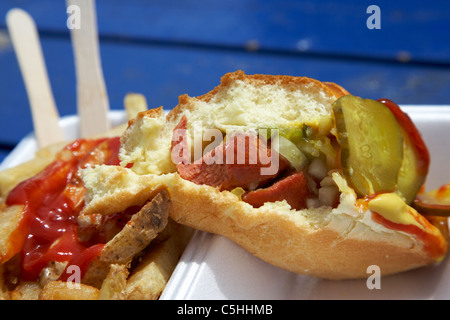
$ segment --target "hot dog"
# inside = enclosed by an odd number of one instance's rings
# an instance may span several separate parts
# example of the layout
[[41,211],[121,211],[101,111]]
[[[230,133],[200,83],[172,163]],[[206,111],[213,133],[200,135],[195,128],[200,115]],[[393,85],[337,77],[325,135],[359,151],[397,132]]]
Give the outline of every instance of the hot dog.
[[[180,96],[179,104],[166,116],[161,108],[141,113],[131,122],[121,138],[121,175],[130,188],[142,189],[153,184],[167,185],[171,198],[170,217],[176,221],[193,228],[225,236],[267,262],[293,272],[330,279],[366,278],[368,266],[377,265],[384,276],[442,261],[447,251],[447,241],[440,231],[410,205],[418,186],[424,183],[429,159],[416,157],[425,146],[417,137],[417,129],[409,123],[405,129],[401,114],[386,103],[354,97],[341,86],[304,77],[260,75],[247,75],[240,70],[223,76],[220,85],[201,97]],[[122,191],[113,192],[102,198],[96,197],[97,190],[108,188],[108,181],[96,178],[108,175],[108,167],[87,168],[84,173],[88,197],[96,201],[87,201],[85,213],[94,212],[102,203],[111,203]],[[420,170],[410,173],[416,163],[420,164]],[[404,181],[414,181],[413,189]]]

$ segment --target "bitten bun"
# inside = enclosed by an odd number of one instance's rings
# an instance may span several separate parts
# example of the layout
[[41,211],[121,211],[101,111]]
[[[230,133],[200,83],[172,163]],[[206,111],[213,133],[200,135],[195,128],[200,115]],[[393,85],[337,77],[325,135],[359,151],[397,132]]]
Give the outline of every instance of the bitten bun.
[[[327,83],[304,77],[257,75],[247,75],[240,71],[224,75],[219,86],[203,96],[197,97],[181,96],[178,105],[166,116],[161,108],[141,113],[129,125],[122,137],[121,158],[123,167],[132,164],[131,168],[91,168],[85,171],[88,203],[85,210],[95,211],[97,206],[101,207],[102,198],[94,195],[102,193],[111,186],[107,178],[110,169],[115,176],[115,186],[104,200],[120,199],[123,192],[128,189],[139,195],[145,188],[154,190],[160,184],[168,187],[172,203],[169,216],[177,222],[196,229],[225,236],[264,261],[293,272],[329,279],[367,278],[367,268],[372,265],[378,266],[383,276],[431,264],[441,259],[446,252],[446,241],[435,227],[422,218],[419,228],[421,233],[395,230],[375,221],[372,216],[373,212],[356,195],[339,170],[330,170],[328,177],[339,191],[338,204],[334,206],[320,205],[298,210],[294,209],[285,201],[268,202],[257,208],[243,201],[236,193],[205,184],[198,184],[182,178],[171,158],[171,146],[173,130],[183,117],[187,118],[192,145],[194,143],[195,123],[201,122],[203,128],[234,129],[282,128],[295,123],[315,127],[320,132],[328,133],[333,132],[333,120],[332,103],[340,97],[349,93],[337,84]],[[429,250],[434,245],[440,246],[438,251]],[[103,179],[98,177],[98,170],[102,170]],[[434,237],[434,243],[429,242],[429,237]]]
[[173,202],[170,215],[177,222],[197,229],[222,235],[232,240],[256,256],[267,262],[292,272],[330,279],[364,278],[368,276],[367,268],[372,265],[379,266],[383,276],[429,264],[435,262],[424,249],[424,244],[415,236],[401,232],[390,230],[371,220],[371,211],[360,211],[355,208],[355,197],[350,193],[342,193],[340,205],[334,209],[327,207],[297,211],[292,209],[285,203],[269,203],[259,208],[254,208],[227,191],[220,192],[214,187],[197,185],[176,176],[170,185]]

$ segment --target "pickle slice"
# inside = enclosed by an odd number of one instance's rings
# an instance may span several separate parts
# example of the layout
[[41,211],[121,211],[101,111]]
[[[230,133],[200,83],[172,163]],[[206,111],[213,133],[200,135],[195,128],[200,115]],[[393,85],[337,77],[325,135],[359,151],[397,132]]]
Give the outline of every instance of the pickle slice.
[[424,183],[428,172],[430,161],[430,157],[428,149],[417,128],[408,115],[404,113],[396,103],[387,99],[379,99],[378,101],[390,109],[402,129],[404,142],[403,162],[399,172],[397,191],[405,200],[406,204],[411,204],[414,200],[417,194]]
[[400,195],[404,197],[406,204],[411,204],[414,200],[421,187],[422,187],[425,181],[427,172],[420,169],[423,167],[421,163],[420,155],[418,155],[414,145],[410,138],[405,133],[404,138],[404,152],[403,161],[399,173],[397,190]]
[[380,192],[392,192],[396,189],[399,172],[403,159],[403,138],[401,128],[391,111],[381,103],[374,100],[364,99],[355,96],[347,95],[338,99],[333,105],[338,139],[341,149],[341,165],[344,174],[357,193],[361,196],[369,195]]

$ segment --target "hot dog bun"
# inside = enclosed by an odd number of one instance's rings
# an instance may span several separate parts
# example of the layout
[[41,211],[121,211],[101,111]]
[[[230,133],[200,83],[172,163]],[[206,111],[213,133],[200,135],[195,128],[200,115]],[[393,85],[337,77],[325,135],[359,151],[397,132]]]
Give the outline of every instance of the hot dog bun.
[[217,128],[223,130],[236,127],[249,129],[266,128],[283,128],[293,123],[314,127],[325,136],[333,131],[332,105],[335,100],[349,92],[335,83],[325,83],[305,77],[250,75],[238,71],[224,76],[219,86],[203,96],[194,98],[186,95],[181,96],[178,105],[165,117],[162,108],[141,113],[132,121],[122,137],[121,159],[123,167],[132,164],[131,168],[114,169],[105,167],[86,170],[84,177],[88,193],[88,198],[86,212],[94,212],[102,201],[95,194],[104,194],[109,187],[108,182],[109,169],[122,176],[118,181],[123,184],[120,188],[116,187],[103,198],[108,203],[124,201],[120,193],[128,188],[146,189],[151,185],[164,185],[168,187],[172,202],[169,215],[177,222],[199,230],[220,234],[237,243],[264,261],[293,272],[329,279],[363,278],[368,276],[367,267],[374,265],[379,267],[383,276],[431,264],[441,260],[446,252],[446,241],[437,229],[405,204],[403,225],[414,224],[414,228],[393,228],[374,220],[366,202],[356,196],[339,170],[330,170],[327,177],[339,191],[338,204],[333,206],[321,204],[298,210],[294,209],[285,201],[268,202],[257,208],[243,201],[238,194],[209,185],[196,183],[183,179],[171,157],[172,133],[183,118],[188,119],[187,129],[191,135],[191,144],[194,144],[195,123],[201,122],[203,128]]

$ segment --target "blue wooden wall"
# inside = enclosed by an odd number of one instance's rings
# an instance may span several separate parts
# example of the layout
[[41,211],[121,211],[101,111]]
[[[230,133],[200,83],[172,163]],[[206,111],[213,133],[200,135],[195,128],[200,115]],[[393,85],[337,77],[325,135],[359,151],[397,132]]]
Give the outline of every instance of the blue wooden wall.
[[[450,104],[450,1],[326,0],[319,1],[231,0],[222,1],[202,0],[191,1],[173,0],[96,0],[102,62],[111,108],[122,109],[124,95],[129,92],[138,92],[145,95],[151,107],[163,106],[168,110],[177,104],[179,95],[186,93],[192,96],[201,95],[216,86],[224,73],[241,69],[248,73],[285,74],[314,77],[320,80],[337,82],[354,94],[369,98],[387,97],[401,104]],[[27,134],[33,130],[29,106],[23,82],[13,49],[7,34],[5,15],[10,8],[18,7],[30,12],[38,27],[53,91],[61,115],[76,114],[76,94],[74,65],[69,32],[66,26],[67,15],[64,0],[1,0],[0,5],[0,161]],[[381,29],[368,29],[366,22],[370,15],[366,11],[371,4],[378,5],[381,11]]]

